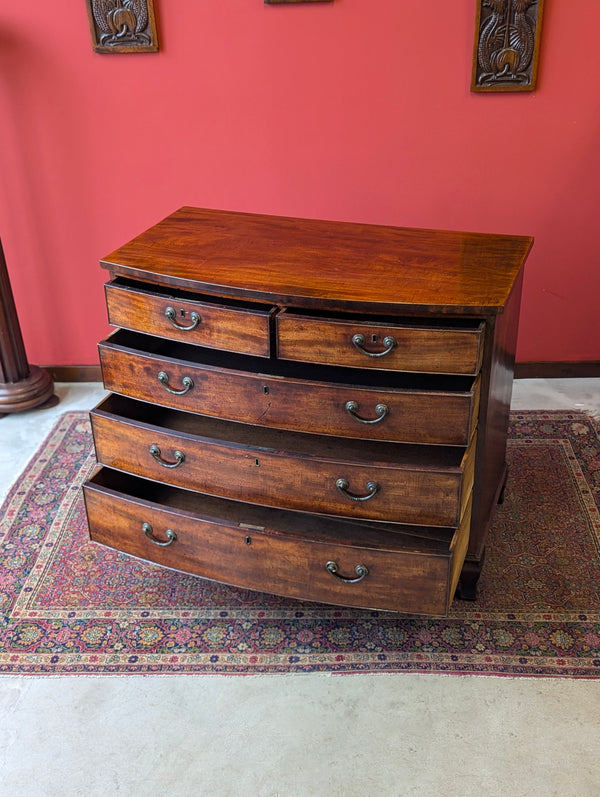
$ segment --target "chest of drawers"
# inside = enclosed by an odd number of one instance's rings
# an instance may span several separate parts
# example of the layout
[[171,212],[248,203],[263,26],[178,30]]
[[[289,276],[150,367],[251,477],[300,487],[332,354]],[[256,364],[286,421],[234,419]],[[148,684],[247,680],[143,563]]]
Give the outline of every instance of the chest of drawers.
[[523,265],[532,244],[531,238],[397,228],[182,208],[101,261],[111,275],[105,290],[110,323],[118,329],[99,345],[103,379],[109,395],[91,414],[98,469],[84,487],[91,540],[161,565],[249,589],[335,604],[432,615],[446,614],[455,594],[474,599],[484,556],[487,529],[506,480],[505,452]]

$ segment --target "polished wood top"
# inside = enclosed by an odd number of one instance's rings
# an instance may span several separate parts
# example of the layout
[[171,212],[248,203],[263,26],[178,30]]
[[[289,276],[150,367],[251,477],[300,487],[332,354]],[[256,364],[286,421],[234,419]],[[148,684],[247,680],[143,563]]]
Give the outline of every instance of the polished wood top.
[[421,310],[453,314],[486,314],[501,313],[532,245],[532,237],[417,229],[282,217],[183,207],[100,261],[115,276],[119,275],[226,297],[241,297],[277,304],[319,309],[359,309],[364,312],[417,313]]

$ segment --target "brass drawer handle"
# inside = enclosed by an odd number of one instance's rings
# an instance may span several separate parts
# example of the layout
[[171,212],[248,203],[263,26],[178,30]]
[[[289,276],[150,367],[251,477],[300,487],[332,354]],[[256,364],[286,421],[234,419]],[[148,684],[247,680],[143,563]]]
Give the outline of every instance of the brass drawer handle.
[[190,376],[184,376],[182,379],[182,383],[184,387],[182,390],[175,390],[169,386],[169,378],[167,373],[163,371],[160,371],[157,376],[158,380],[165,388],[169,392],[176,395],[183,395],[193,388],[194,384]]
[[166,547],[174,543],[177,539],[177,534],[173,530],[169,529],[166,530],[166,534],[167,540],[163,542],[154,538],[152,526],[145,521],[142,525],[142,529],[146,537],[154,544],[160,547]]
[[340,492],[348,498],[355,501],[367,501],[374,497],[380,488],[379,483],[372,481],[368,481],[366,484],[366,488],[368,492],[368,495],[362,496],[356,495],[349,492],[349,482],[343,478],[337,478],[336,485]]
[[153,458],[162,466],[166,468],[176,468],[184,462],[185,458],[185,454],[179,450],[175,450],[174,453],[175,462],[169,462],[163,459],[161,455],[161,450],[159,446],[155,444],[151,444],[149,451]]
[[350,579],[339,574],[339,567],[335,561],[328,561],[326,564],[326,568],[329,573],[342,582],[350,584],[360,582],[368,575],[369,571],[365,565],[356,565],[354,572],[356,573],[356,577]]
[[352,337],[352,342],[359,351],[369,357],[382,357],[390,353],[397,344],[396,339],[392,336],[385,336],[382,342],[384,347],[384,350],[380,352],[372,352],[365,349],[364,346],[366,342],[365,335],[358,333]]
[[383,403],[378,403],[375,407],[375,412],[378,417],[371,419],[365,419],[358,416],[359,404],[355,401],[351,400],[346,403],[345,408],[352,417],[360,423],[372,425],[380,422],[389,414],[389,407]]
[[177,316],[174,308],[169,306],[165,311],[165,315],[173,327],[179,330],[186,331],[190,331],[196,328],[200,322],[200,316],[195,310],[190,313],[191,324],[187,326],[180,325],[176,320]]

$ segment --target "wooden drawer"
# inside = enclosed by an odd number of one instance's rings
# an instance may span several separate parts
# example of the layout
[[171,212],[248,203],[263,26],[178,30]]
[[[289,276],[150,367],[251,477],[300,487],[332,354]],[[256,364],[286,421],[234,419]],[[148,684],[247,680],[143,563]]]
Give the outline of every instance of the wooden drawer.
[[142,405],[138,402],[110,397],[91,413],[97,458],[100,464],[159,481],[213,495],[264,505],[337,516],[432,526],[458,526],[472,488],[474,472],[475,435],[467,451],[458,447],[414,446],[372,442],[366,450],[362,441],[315,437],[291,432],[270,430]]
[[435,318],[424,321],[388,322],[361,319],[355,321],[342,317],[326,317],[283,311],[277,315],[277,354],[281,359],[363,368],[399,371],[453,374],[476,374],[481,367],[484,324],[476,321],[450,326],[448,321],[436,323]]
[[[178,490],[103,469],[83,486],[92,541],[167,567],[233,585],[291,597],[341,605],[436,615],[446,615],[455,590],[468,543],[470,508],[465,512],[460,529],[414,529],[405,526],[401,534],[380,523],[379,528],[246,505]],[[339,577],[350,579],[355,583],[347,583]]]
[[[468,444],[477,423],[480,387],[479,378],[388,374],[320,366],[313,367],[274,361],[267,364],[255,359],[166,344],[156,340],[119,332],[99,345],[105,385],[109,390],[146,401],[214,417],[274,428],[373,440],[464,446]],[[192,380],[192,387],[181,395],[171,393],[158,379],[159,373],[167,373],[170,387],[182,391],[185,377]],[[354,381],[348,382],[350,372]]]
[[113,325],[187,343],[262,357],[270,357],[270,319],[275,310],[269,306],[232,300],[225,304],[211,298],[175,290],[169,293],[127,280],[119,279],[105,285],[109,322]]

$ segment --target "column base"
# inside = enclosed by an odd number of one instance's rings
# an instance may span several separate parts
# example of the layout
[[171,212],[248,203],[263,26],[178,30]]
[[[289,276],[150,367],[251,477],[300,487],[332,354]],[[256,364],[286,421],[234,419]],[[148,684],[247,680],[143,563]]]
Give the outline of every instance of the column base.
[[14,383],[6,383],[0,382],[0,416],[15,412],[25,411],[42,405],[55,406],[59,400],[54,394],[54,383],[48,372],[37,366],[29,366],[29,376]]

